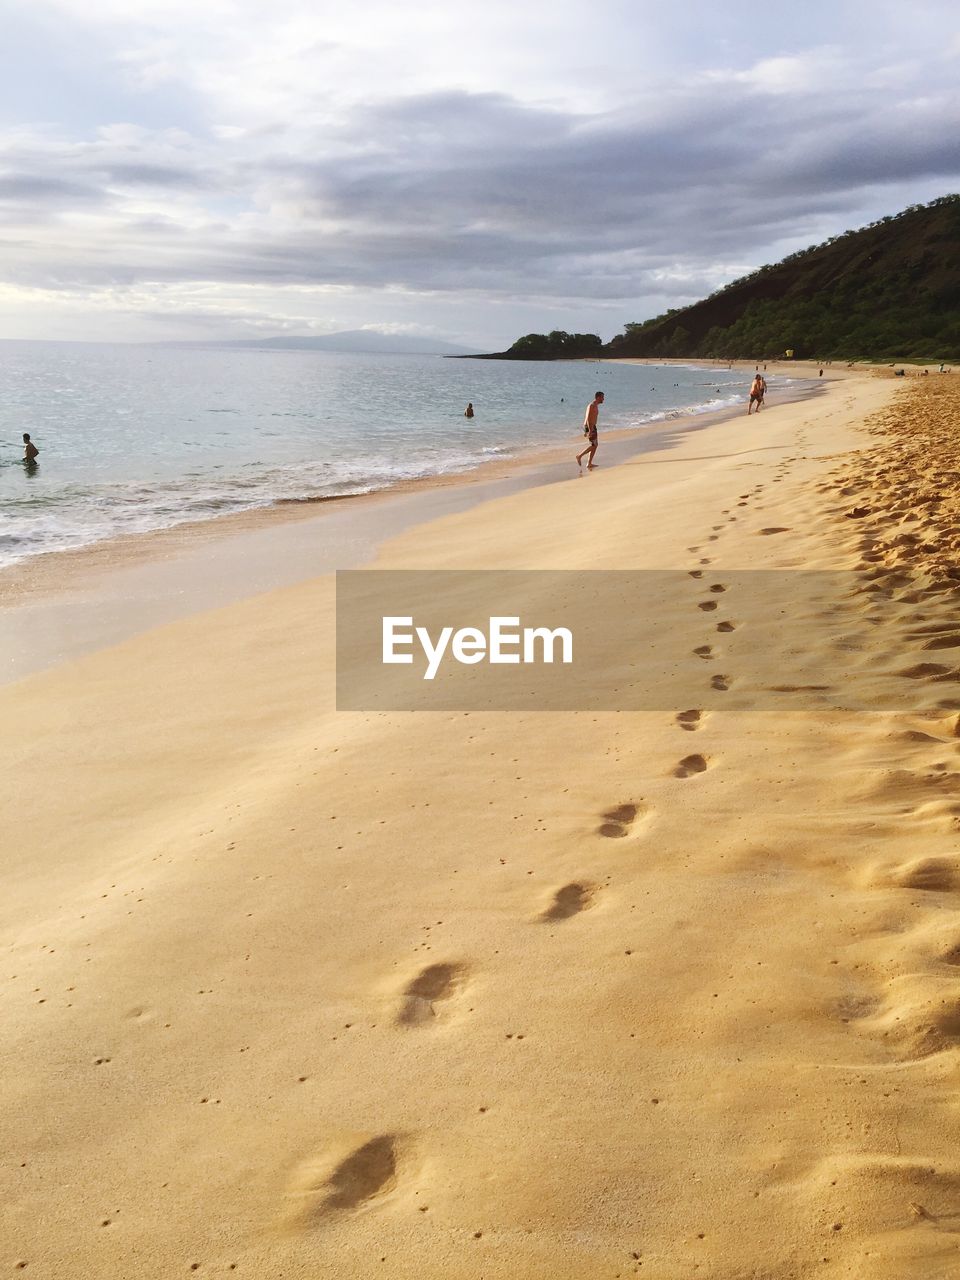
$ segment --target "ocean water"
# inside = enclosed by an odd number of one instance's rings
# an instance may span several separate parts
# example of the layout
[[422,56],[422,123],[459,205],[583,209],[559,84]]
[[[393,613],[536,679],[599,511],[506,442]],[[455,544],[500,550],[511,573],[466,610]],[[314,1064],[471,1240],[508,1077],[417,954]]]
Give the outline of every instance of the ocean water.
[[[652,425],[743,403],[748,380],[743,372],[692,367],[452,360],[435,357],[109,345],[82,345],[0,342],[0,565],[93,542],[286,501],[303,501],[367,493],[408,480],[465,471],[492,460],[555,444],[579,448],[584,407],[599,387],[606,393],[600,427],[650,431]],[[41,452],[36,469],[22,466],[22,432],[29,431]],[[462,417],[468,400],[476,407],[473,421]]]

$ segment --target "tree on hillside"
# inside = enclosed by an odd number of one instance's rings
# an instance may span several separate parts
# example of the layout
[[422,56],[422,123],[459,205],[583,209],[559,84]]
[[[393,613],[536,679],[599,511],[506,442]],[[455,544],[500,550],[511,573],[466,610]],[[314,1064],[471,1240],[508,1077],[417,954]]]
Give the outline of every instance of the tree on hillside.
[[537,333],[527,334],[516,341],[505,354],[513,358],[537,360],[587,358],[601,355],[603,348],[602,338],[595,334],[572,333],[556,330],[546,335]]

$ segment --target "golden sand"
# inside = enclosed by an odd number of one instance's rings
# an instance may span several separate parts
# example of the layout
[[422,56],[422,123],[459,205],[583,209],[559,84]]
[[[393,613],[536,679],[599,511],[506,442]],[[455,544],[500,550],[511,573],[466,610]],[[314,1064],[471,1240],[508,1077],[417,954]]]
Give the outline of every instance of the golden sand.
[[[960,1014],[958,690],[955,557],[960,527],[960,476],[955,461],[960,385],[953,377],[901,383],[862,376],[836,382],[816,401],[765,409],[613,470],[501,499],[394,539],[379,566],[681,569],[659,604],[702,696],[692,705],[640,713],[337,714],[333,709],[332,584],[323,578],[170,625],[1,690],[5,887],[0,945],[4,1070],[0,1272],[65,1278],[213,1276],[528,1280],[952,1277],[960,1273],[960,1123],[956,1093]],[[783,623],[785,642],[818,658],[822,688],[783,687],[777,655],[750,649],[762,600],[738,598],[734,570],[864,570],[874,589],[851,596],[848,581]],[[872,710],[844,711],[823,702],[842,655],[844,677]],[[751,712],[725,710],[724,699],[762,685],[766,701]],[[907,709],[883,701],[891,686],[910,690]]]

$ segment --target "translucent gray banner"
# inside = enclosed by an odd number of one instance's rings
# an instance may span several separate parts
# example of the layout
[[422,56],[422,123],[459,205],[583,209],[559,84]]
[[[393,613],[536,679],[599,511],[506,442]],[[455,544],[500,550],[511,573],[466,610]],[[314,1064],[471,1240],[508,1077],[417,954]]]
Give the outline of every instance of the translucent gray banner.
[[876,572],[705,570],[594,571],[345,571],[337,573],[337,705],[340,710],[521,710],[681,710],[705,707],[773,711],[840,708],[867,711],[960,709],[960,624],[936,620],[927,594],[903,572],[894,580]]

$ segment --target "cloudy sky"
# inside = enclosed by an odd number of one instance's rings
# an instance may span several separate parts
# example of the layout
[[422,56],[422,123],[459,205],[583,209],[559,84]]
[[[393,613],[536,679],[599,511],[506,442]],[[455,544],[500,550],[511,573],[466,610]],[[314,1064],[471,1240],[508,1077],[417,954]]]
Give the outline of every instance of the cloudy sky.
[[805,4],[643,0],[407,0],[0,0],[0,337],[130,340],[245,337],[369,327],[434,335],[486,349],[501,347],[524,331],[563,328],[615,334],[624,324],[694,300],[740,274],[810,243],[960,187],[960,10],[954,1],[808,0]]

